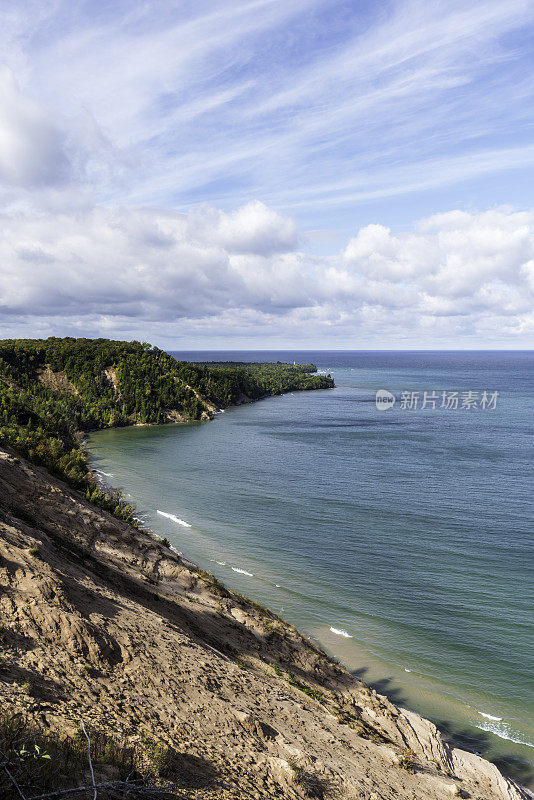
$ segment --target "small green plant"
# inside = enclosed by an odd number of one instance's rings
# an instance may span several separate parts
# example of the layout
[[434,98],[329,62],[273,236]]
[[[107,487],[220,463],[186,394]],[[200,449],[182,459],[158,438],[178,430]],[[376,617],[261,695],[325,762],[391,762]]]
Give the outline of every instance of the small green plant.
[[295,687],[313,699],[321,703],[325,703],[325,695],[320,691],[312,688],[303,683],[295,677],[294,673],[289,673],[288,680],[289,684]]
[[323,704],[327,701],[325,694],[319,690],[314,689],[301,681],[292,673],[285,675],[283,670],[275,663],[271,662],[269,665],[276,675],[285,679],[288,683],[301,691],[308,696],[320,703]]
[[324,800],[332,790],[329,782],[303,766],[293,759],[289,762],[293,775],[294,782],[303,789],[305,794],[309,797]]
[[[30,797],[48,790],[74,789],[79,792],[79,785],[87,782],[88,752],[87,739],[82,728],[73,736],[43,730],[19,713],[5,713],[0,710],[0,764],[5,768],[0,770],[0,797],[4,800],[20,800],[21,796]],[[142,754],[139,747],[130,743],[127,739],[115,740],[103,731],[89,730],[92,762],[98,779],[109,780],[110,774],[120,782],[136,782],[146,786],[145,778],[149,779],[148,772],[142,773]],[[18,789],[4,771],[6,766],[16,782]]]
[[161,545],[167,548],[171,548],[171,544],[168,538],[166,537],[161,540]]
[[23,744],[21,748],[18,752],[19,757],[23,759],[27,758],[36,760],[41,759],[49,760],[52,758],[49,754],[41,752],[41,748],[38,744],[34,742],[33,745],[33,749],[30,744],[28,748],[26,743]]
[[28,551],[29,555],[34,556],[34,557],[39,556],[40,550],[39,552],[39,547],[36,545],[33,546],[28,549]]
[[211,589],[220,596],[226,598],[231,598],[232,594],[228,590],[211,572],[199,568],[198,573],[206,582]]
[[144,753],[149,763],[149,771],[156,777],[165,777],[168,773],[171,767],[172,751],[166,744],[143,732],[141,735],[141,741]]
[[400,753],[399,766],[409,772],[415,772],[415,754],[413,750],[409,748],[403,748]]
[[32,689],[31,684],[27,681],[21,685],[21,689],[24,694],[29,695],[31,694]]
[[[347,725],[351,728],[361,737],[377,744],[391,744],[391,741],[381,732],[364,721],[355,710],[350,710],[344,707],[338,697],[336,700],[336,707],[332,710],[341,725]],[[403,751],[398,748],[394,748],[400,755]]]
[[235,592],[233,594],[235,598],[244,604],[251,607],[272,622],[277,622],[283,625],[288,630],[296,632],[295,628],[274,612],[245,595]]
[[352,712],[347,710],[340,706],[334,710],[340,724],[347,725],[352,728],[358,732],[362,732],[364,728],[362,721],[357,715]]

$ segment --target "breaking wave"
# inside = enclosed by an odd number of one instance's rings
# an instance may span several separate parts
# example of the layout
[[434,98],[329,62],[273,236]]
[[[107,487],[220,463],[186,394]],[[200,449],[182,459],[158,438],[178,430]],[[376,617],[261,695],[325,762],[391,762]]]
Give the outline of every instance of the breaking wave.
[[494,716],[487,713],[483,712],[477,710],[477,713],[489,720],[497,722],[501,722],[503,718],[495,716]]
[[[475,724],[475,727],[486,732],[492,733],[502,739],[508,740],[512,742],[534,748],[534,744],[518,733],[514,731],[508,723],[500,721],[496,721],[493,717],[493,721],[483,722],[479,724]],[[486,717],[490,715],[482,715]]]
[[158,510],[157,509],[157,514],[169,519],[174,522],[182,526],[188,528],[193,527],[188,523],[172,514]]
[[330,627],[330,631],[337,635],[341,636],[345,638],[353,638],[349,633],[342,629],[337,629],[333,627]]

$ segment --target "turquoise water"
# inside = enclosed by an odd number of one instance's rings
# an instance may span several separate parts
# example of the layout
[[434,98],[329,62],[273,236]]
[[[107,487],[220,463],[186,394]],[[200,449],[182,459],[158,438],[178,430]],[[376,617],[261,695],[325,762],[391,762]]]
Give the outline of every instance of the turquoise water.
[[[150,526],[170,539],[173,545],[228,584],[276,610],[320,642],[359,675],[397,701],[439,722],[481,753],[507,761],[525,781],[534,758],[534,723],[533,526],[532,477],[534,353],[180,353],[189,360],[257,360],[312,361],[336,378],[335,390],[292,394],[225,411],[208,424],[99,431],[90,440],[98,468],[109,474],[108,481],[130,493]],[[441,391],[479,392],[499,392],[495,409],[440,409]],[[439,396],[436,410],[401,408],[400,392],[435,391]],[[394,408],[379,412],[374,401],[377,389],[387,389],[398,397]]]

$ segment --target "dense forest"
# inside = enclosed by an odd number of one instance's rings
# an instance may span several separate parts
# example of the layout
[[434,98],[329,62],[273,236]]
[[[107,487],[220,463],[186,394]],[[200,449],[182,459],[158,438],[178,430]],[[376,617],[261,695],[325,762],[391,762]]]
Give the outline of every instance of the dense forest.
[[297,390],[329,388],[334,385],[330,376],[315,375],[315,365],[224,363],[200,364],[178,361],[167,353],[146,343],[52,337],[45,340],[0,340],[0,441],[10,445],[33,462],[44,466],[76,487],[85,490],[87,497],[118,516],[133,522],[133,509],[123,499],[120,492],[105,491],[91,478],[87,456],[82,444],[83,431],[136,424],[159,424],[171,421],[196,421],[210,419],[216,410],[246,400]]

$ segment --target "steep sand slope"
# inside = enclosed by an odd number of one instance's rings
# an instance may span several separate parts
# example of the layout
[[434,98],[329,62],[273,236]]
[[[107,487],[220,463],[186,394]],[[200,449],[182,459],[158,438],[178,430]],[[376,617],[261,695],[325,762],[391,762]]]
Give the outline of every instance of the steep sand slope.
[[[189,768],[177,777],[186,785],[199,787],[190,796],[210,798],[301,798],[307,795],[297,776],[315,776],[335,797],[386,800],[436,800],[458,795],[485,800],[533,797],[504,777],[487,761],[449,746],[430,722],[400,709],[359,682],[287,624],[250,602],[225,590],[208,575],[146,534],[136,531],[86,502],[79,494],[5,450],[0,450],[0,621],[8,629],[3,645],[10,663],[0,673],[0,698],[3,708],[26,708],[45,726],[74,731],[80,722],[136,738],[144,730],[187,756]],[[407,771],[402,765],[406,747],[415,752],[415,772]]]

